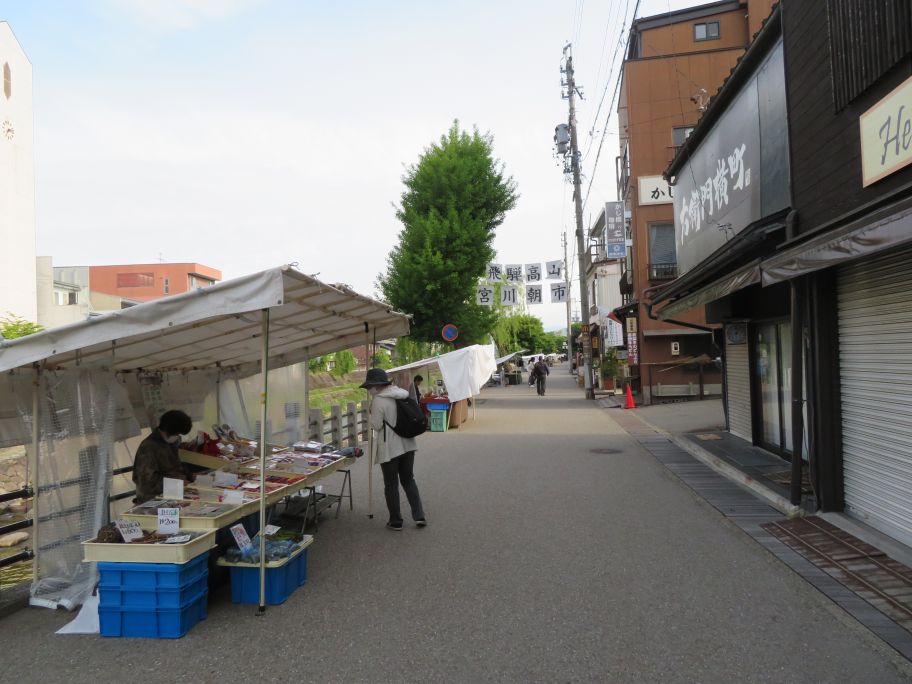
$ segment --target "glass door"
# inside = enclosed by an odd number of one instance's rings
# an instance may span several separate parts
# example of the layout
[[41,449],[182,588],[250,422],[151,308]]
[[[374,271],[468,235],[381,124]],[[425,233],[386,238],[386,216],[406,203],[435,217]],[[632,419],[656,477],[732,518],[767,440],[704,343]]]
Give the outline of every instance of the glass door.
[[791,399],[791,333],[789,321],[776,321],[754,325],[754,355],[753,364],[757,390],[756,413],[761,445],[774,451],[790,453],[792,448],[791,421],[790,407]]

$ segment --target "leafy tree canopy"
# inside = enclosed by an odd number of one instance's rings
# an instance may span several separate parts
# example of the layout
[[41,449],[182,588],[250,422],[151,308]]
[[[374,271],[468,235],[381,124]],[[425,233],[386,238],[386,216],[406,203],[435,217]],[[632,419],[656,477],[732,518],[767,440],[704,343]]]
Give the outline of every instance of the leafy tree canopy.
[[397,216],[403,227],[399,234],[399,242],[389,254],[386,273],[379,277],[378,284],[385,299],[396,309],[413,315],[411,337],[416,341],[439,342],[441,328],[448,323],[455,324],[461,332],[455,346],[480,342],[490,333],[497,318],[496,309],[475,304],[475,287],[494,255],[492,244],[496,229],[517,201],[516,184],[511,177],[505,176],[503,165],[493,157],[493,138],[474,129],[471,134],[459,128],[455,121],[448,133],[426,149],[417,164],[409,167],[402,180],[405,186]]
[[357,367],[357,362],[351,350],[343,350],[333,353],[334,365],[330,372],[333,376],[338,377],[351,372]]
[[10,312],[4,317],[0,317],[0,336],[5,339],[13,339],[43,331],[45,328],[39,324],[30,322],[25,319]]

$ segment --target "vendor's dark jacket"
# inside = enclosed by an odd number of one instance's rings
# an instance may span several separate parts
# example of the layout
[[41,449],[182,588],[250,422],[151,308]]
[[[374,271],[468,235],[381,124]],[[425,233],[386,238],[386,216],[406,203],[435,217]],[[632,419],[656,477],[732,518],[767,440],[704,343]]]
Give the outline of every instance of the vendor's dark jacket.
[[178,454],[178,447],[167,442],[156,428],[152,433],[141,442],[136,452],[134,460],[133,480],[136,486],[136,503],[142,503],[162,494],[163,490],[163,478],[167,477],[185,480],[186,475]]

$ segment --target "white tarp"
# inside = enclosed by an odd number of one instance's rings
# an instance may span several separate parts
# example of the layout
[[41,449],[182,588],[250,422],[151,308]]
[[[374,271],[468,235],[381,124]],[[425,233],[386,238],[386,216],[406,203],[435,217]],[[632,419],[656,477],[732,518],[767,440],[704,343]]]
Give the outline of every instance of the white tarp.
[[447,392],[447,396],[451,402],[459,401],[479,394],[482,388],[497,368],[494,345],[474,345],[388,370],[389,374],[437,365],[440,370]]
[[368,334],[373,340],[396,337],[409,333],[408,316],[391,311],[387,304],[359,295],[343,285],[327,285],[288,266],[283,266],[139,305],[18,339],[0,342],[0,372],[41,362],[44,368],[66,367],[99,359],[119,371],[190,371],[219,365],[242,375],[258,374],[262,350],[260,310],[270,309],[270,368],[283,367],[313,357],[367,343]]

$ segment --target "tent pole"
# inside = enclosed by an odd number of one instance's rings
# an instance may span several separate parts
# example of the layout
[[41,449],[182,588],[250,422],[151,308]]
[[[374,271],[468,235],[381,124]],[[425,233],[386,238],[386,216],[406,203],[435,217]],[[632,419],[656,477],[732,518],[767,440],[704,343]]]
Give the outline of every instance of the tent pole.
[[266,474],[267,434],[268,371],[269,333],[269,319],[270,309],[262,309],[262,336],[261,385],[260,430],[259,440],[260,454],[260,495],[259,518],[259,536],[260,540],[259,555],[259,577],[260,583],[258,615],[264,614],[266,609],[265,595],[266,585],[266,547],[265,536],[266,514]]
[[310,358],[309,353],[305,355],[303,362],[304,368],[303,408],[302,415],[304,419],[305,431],[304,437],[298,436],[301,439],[309,441],[310,437],[309,420],[310,422],[310,393],[309,370],[309,362]]
[[33,383],[32,412],[32,429],[31,452],[28,456],[29,474],[29,485],[32,490],[32,497],[29,509],[32,521],[31,542],[33,553],[32,563],[33,583],[38,581],[39,563],[39,523],[38,508],[39,488],[38,465],[38,452],[40,441],[40,418],[39,414],[40,406],[39,396],[40,392],[40,379],[41,373],[40,368],[36,364]]
[[[368,438],[368,472],[367,476],[368,486],[368,518],[373,520],[373,487],[372,470],[374,454],[374,439],[373,430],[370,421],[370,415],[372,408],[372,396],[368,390],[368,413],[367,418],[368,424],[367,428]],[[372,355],[370,341],[369,325],[365,322],[365,363],[366,369],[370,368]]]
[[217,363],[216,394],[216,423],[220,425],[222,424],[221,415],[221,403],[220,399],[221,375],[221,368],[220,363]]

